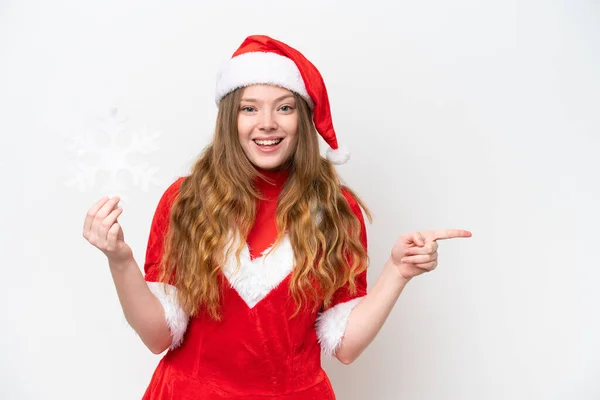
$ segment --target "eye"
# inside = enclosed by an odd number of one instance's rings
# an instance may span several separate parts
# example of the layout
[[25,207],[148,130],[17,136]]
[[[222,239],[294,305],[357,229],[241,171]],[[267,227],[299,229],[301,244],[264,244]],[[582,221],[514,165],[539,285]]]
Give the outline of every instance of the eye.
[[256,108],[249,106],[242,106],[244,107],[240,107],[240,110],[244,112],[250,113],[256,110],[254,109]]
[[288,105],[285,105],[280,107],[280,110],[284,112],[289,112],[293,110],[293,107]]

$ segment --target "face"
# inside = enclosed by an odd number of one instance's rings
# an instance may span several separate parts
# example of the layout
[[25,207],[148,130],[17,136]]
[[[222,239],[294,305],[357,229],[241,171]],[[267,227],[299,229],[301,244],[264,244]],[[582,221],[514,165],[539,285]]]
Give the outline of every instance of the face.
[[246,87],[243,91],[239,105],[237,122],[239,141],[246,156],[255,167],[265,170],[275,170],[282,166],[290,157],[295,149],[297,141],[298,115],[296,102],[291,91],[280,87],[265,85],[254,85]]

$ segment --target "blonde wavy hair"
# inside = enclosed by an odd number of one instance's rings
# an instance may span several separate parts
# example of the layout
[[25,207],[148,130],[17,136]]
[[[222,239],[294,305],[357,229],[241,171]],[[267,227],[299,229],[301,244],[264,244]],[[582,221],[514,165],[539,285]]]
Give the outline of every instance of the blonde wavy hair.
[[[172,207],[163,255],[161,281],[173,281],[178,291],[178,300],[187,314],[194,315],[203,310],[216,320],[220,320],[220,266],[229,253],[228,244],[232,230],[242,238],[246,238],[255,220],[256,201],[260,196],[253,184],[259,173],[245,156],[238,137],[237,122],[242,89],[236,89],[221,100],[213,139],[194,164],[191,174],[183,181]],[[287,234],[293,248],[295,263],[290,283],[290,292],[297,306],[296,313],[304,306],[311,306],[314,311],[322,304],[325,308],[330,304],[335,291],[349,282],[350,292],[356,291],[355,277],[367,268],[368,255],[360,240],[361,225],[343,194],[339,177],[333,165],[319,154],[318,135],[312,121],[311,109],[303,98],[294,93],[299,114],[297,147],[284,167],[289,169],[289,176],[278,199],[276,214],[276,222],[279,233],[275,245]],[[371,221],[371,215],[361,200],[349,188],[344,188],[353,196]],[[246,242],[242,239],[235,250],[238,261]]]

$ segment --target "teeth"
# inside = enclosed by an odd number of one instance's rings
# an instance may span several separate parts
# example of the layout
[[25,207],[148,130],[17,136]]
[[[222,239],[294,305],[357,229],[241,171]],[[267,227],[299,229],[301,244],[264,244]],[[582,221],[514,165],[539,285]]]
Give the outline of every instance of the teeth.
[[270,140],[260,140],[256,139],[253,141],[259,145],[274,145],[280,143],[282,139]]

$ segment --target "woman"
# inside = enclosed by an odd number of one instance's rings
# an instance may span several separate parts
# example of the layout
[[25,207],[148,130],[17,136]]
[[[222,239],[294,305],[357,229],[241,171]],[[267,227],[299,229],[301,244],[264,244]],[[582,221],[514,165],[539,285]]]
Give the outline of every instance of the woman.
[[[298,51],[265,35],[248,37],[220,72],[217,83],[218,115],[214,138],[193,167],[191,174],[174,182],[162,196],[153,219],[142,276],[117,220],[122,211],[117,198],[103,198],[89,210],[83,229],[87,240],[106,254],[125,317],[149,349],[157,354],[170,349],[159,363],[143,399],[332,399],[336,398],[321,364],[321,353],[333,355],[346,364],[353,362],[377,335],[407,281],[437,266],[437,239],[471,236],[470,231],[454,230],[404,234],[397,240],[379,278],[367,295],[366,268],[368,263],[366,232],[361,208],[370,216],[360,199],[349,189],[342,186],[332,163],[347,162],[348,154],[339,149],[332,124],[326,88],[317,69]],[[319,155],[318,134],[330,147],[326,159]]]

